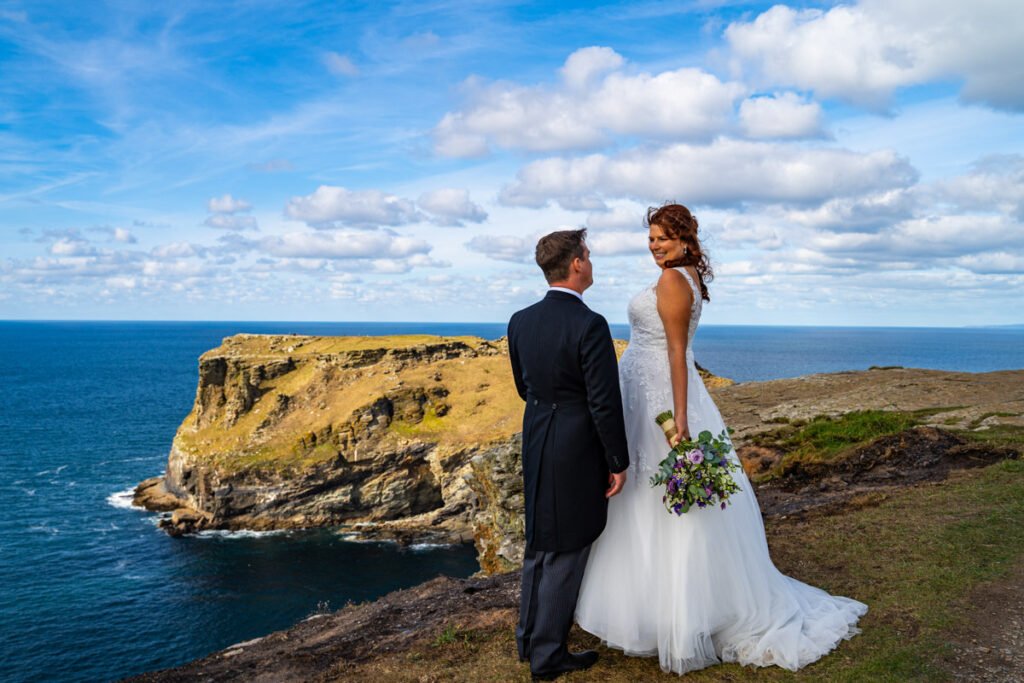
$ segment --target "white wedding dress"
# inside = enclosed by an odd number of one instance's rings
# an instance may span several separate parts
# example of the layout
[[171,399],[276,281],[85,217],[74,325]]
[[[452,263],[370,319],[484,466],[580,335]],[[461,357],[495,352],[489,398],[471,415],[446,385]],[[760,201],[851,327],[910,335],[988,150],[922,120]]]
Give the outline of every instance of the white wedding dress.
[[[575,613],[579,626],[629,655],[658,655],[662,670],[681,673],[724,662],[758,666],[776,665],[793,671],[815,661],[860,631],[854,626],[868,606],[851,599],[834,596],[780,573],[770,558],[761,514],[750,482],[740,468],[733,475],[742,491],[733,495],[728,508],[695,508],[679,517],[668,512],[661,501],[662,491],[651,487],[648,480],[669,450],[663,433],[653,418],[673,406],[666,338],[656,307],[656,294],[652,286],[635,296],[629,304],[630,343],[620,362],[620,379],[631,462],[624,491],[610,500],[607,527],[592,547]],[[726,427],[696,369],[691,346],[701,313],[701,293],[685,269],[679,268],[695,293],[685,358],[688,366],[687,418],[692,437],[706,429],[716,436]],[[729,458],[739,462],[734,451]]]

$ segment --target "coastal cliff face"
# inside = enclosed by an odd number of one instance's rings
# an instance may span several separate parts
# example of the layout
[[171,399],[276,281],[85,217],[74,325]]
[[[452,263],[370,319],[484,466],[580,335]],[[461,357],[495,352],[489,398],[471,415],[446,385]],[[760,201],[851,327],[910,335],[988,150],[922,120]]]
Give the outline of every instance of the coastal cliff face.
[[[470,337],[309,337],[289,335],[237,335],[201,356],[195,404],[175,434],[165,476],[148,479],[136,488],[135,503],[171,514],[160,523],[172,535],[211,529],[271,529],[336,526],[355,536],[413,542],[475,542],[483,571],[495,573],[518,567],[523,553],[523,499],[520,456],[521,401],[514,389],[504,340],[491,341]],[[920,428],[999,434],[999,430],[1024,428],[1024,370],[976,374],[897,368],[882,368],[738,385],[701,371],[734,436],[741,458],[765,501],[784,498],[818,466],[811,456],[790,453],[805,430],[833,429],[828,422],[855,411],[874,410],[903,415],[904,422],[877,435],[893,435],[903,430],[892,453],[922,452],[960,452],[966,448]],[[897,478],[906,464],[882,453],[871,473],[852,466],[847,474],[813,483],[823,504],[853,495],[869,480],[881,486],[880,471]]]
[[[491,461],[506,462],[514,451],[519,399],[511,390],[505,344],[474,338],[405,337],[343,338],[254,335],[238,335],[200,357],[195,403],[175,435],[165,476],[145,481],[137,491],[136,500],[148,508],[175,512],[164,526],[174,534],[210,528],[267,529],[341,525],[360,535],[449,542],[472,540],[476,496],[465,480],[475,472],[489,471]],[[491,487],[484,493],[493,499],[497,492]]]
[[[269,529],[338,526],[359,537],[395,539],[404,542],[476,542],[484,571],[497,572],[516,566],[522,560],[523,506],[520,458],[521,401],[515,391],[504,340],[490,341],[472,337],[399,336],[395,337],[316,337],[285,335],[236,335],[200,356],[195,403],[174,437],[165,475],[144,481],[136,490],[135,502],[147,508],[172,513],[161,525],[174,535],[209,529]],[[704,374],[711,385],[730,382]]]

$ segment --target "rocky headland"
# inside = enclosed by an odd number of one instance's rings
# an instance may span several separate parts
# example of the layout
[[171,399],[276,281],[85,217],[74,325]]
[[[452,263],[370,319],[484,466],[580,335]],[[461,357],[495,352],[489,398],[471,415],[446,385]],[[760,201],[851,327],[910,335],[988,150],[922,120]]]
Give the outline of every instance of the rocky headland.
[[[448,680],[454,671],[431,662],[440,647],[459,651],[465,676],[492,675],[491,666],[517,680],[505,653],[518,593],[514,570],[522,555],[522,495],[517,442],[521,403],[512,386],[505,343],[472,338],[342,338],[239,335],[202,356],[195,405],[176,435],[165,475],[140,484],[135,499],[147,507],[173,512],[164,525],[173,534],[208,528],[279,528],[334,525],[368,537],[475,541],[483,573],[472,580],[441,579],[367,603],[316,617],[254,642],[240,644],[177,669],[145,675],[139,680],[381,680]],[[889,367],[742,384],[704,375],[757,490],[779,567],[823,583],[850,575],[848,591],[866,599],[895,631],[878,642],[916,642],[924,616],[907,616],[904,595],[889,609],[884,593],[872,598],[867,584],[855,589],[860,573],[910,572],[905,549],[933,537],[944,550],[963,536],[942,536],[951,520],[949,505],[996,510],[991,518],[967,514],[995,538],[1009,539],[1024,509],[1019,500],[1020,468],[985,476],[989,465],[1018,459],[1024,449],[1024,370],[970,373]],[[933,601],[935,567],[921,565],[921,601]],[[1022,608],[1024,597],[1012,583],[998,590],[1015,595],[992,609]],[[946,503],[928,488],[953,482]],[[905,531],[869,532],[882,518],[886,527],[909,525]],[[971,551],[962,557],[987,557],[993,546],[988,541],[981,553]],[[876,547],[849,545],[860,534]],[[943,549],[933,553],[944,568],[950,561]],[[1011,558],[1024,559],[1024,548],[1011,545]],[[838,568],[834,558],[845,553],[850,568]],[[632,663],[613,675],[636,676]],[[822,553],[817,563],[806,564],[810,552]]]
[[[164,475],[143,481],[135,490],[135,504],[167,514],[160,525],[174,536],[210,529],[277,529],[331,526],[358,537],[413,542],[475,542],[485,572],[508,570],[521,560],[522,493],[519,454],[521,402],[514,389],[504,340],[489,341],[472,337],[319,337],[284,335],[236,335],[200,356],[195,403],[175,434]],[[707,375],[709,384],[730,383]]]

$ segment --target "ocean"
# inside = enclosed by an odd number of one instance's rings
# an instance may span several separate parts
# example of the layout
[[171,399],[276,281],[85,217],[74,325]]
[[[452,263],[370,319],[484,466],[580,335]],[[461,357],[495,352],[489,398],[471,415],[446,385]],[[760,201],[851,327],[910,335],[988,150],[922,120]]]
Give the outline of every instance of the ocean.
[[[504,324],[436,323],[156,322],[0,321],[0,378],[3,382],[0,441],[0,678],[6,681],[104,681],[175,665],[288,626],[312,614],[416,584],[440,574],[466,577],[478,569],[472,547],[410,547],[349,541],[328,530],[275,533],[213,533],[173,540],[155,527],[156,516],[130,507],[130,491],[138,481],[163,472],[173,434],[194,401],[198,355],[240,332],[357,335],[420,333],[498,337],[504,333]],[[718,375],[750,381],[889,365],[971,371],[1024,368],[1024,328],[851,328],[702,326],[694,343],[697,361]],[[619,324],[612,333],[626,339],[629,329]]]

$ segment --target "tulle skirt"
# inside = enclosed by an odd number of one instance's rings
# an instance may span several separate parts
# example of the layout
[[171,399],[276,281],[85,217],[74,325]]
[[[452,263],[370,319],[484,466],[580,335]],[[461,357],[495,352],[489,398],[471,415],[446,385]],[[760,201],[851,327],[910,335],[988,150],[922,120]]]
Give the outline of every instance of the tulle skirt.
[[[855,625],[868,606],[848,598],[834,596],[780,573],[771,561],[760,511],[751,485],[741,468],[733,474],[742,491],[733,495],[728,508],[693,509],[679,517],[666,511],[659,492],[647,481],[669,449],[654,417],[673,406],[665,349],[630,347],[622,358],[620,373],[631,462],[626,488],[609,502],[608,525],[591,550],[575,615],[580,627],[629,655],[658,656],[662,669],[680,674],[724,661],[757,666],[775,665],[794,671],[816,660],[859,631]],[[689,357],[688,422],[692,436],[706,429],[717,435],[726,426]]]

